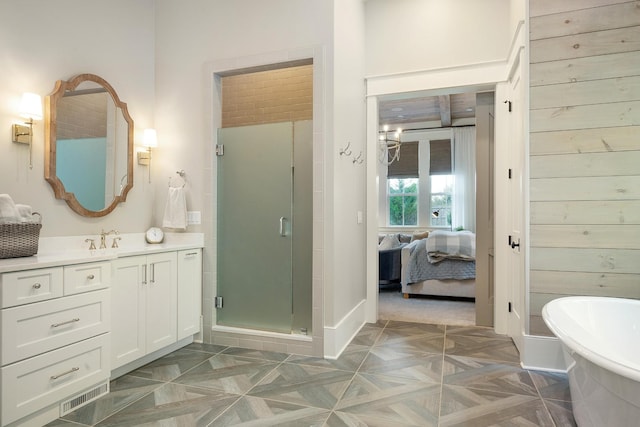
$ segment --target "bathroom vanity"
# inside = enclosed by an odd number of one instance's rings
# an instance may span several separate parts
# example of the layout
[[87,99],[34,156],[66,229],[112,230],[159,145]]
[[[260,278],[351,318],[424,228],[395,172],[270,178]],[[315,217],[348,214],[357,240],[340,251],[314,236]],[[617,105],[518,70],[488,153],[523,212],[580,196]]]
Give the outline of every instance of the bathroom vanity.
[[120,234],[120,247],[116,249],[88,250],[84,241],[86,236],[40,239],[40,251],[36,256],[0,260],[0,293],[2,345],[0,353],[0,418],[2,426],[43,425],[109,392],[109,381],[192,342],[201,329],[202,252],[204,242],[202,233],[168,233],[164,243],[153,245],[145,243],[143,234]]

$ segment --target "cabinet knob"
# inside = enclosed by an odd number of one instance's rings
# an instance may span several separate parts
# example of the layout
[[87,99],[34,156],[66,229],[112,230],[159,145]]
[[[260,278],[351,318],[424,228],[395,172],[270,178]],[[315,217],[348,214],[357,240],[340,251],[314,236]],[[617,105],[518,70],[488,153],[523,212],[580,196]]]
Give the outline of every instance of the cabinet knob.
[[41,288],[41,284],[40,283],[36,283],[31,286],[35,289],[39,289]]
[[92,280],[96,277],[92,274],[91,274],[87,276],[88,281],[89,280]]

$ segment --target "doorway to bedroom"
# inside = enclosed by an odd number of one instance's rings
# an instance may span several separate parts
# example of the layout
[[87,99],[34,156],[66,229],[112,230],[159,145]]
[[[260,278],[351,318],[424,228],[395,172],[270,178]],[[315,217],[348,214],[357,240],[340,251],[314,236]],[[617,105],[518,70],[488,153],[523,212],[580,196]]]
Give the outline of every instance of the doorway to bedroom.
[[379,149],[378,168],[378,292],[378,319],[461,325],[493,326],[493,193],[494,91],[488,89],[463,88],[449,93],[397,94],[378,97]]

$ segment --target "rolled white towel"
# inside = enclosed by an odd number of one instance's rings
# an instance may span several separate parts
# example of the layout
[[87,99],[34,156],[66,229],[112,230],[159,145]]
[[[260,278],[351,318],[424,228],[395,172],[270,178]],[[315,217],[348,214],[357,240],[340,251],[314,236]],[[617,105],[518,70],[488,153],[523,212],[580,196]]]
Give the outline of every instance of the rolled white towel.
[[0,223],[5,223],[20,222],[21,215],[20,215],[16,206],[11,197],[7,194],[0,194]]
[[32,222],[34,221],[32,208],[31,206],[22,204],[15,204],[16,208],[18,212],[20,219],[21,222]]

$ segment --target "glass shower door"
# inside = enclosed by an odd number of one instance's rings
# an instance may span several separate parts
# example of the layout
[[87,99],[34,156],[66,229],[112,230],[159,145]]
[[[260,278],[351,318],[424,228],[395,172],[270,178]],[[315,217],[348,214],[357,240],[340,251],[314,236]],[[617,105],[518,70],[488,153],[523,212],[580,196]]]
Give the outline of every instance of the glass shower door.
[[217,196],[218,201],[217,240],[217,295],[223,297],[223,306],[217,310],[217,325],[290,333],[292,321],[292,238],[291,233],[292,203],[292,168],[293,124],[289,122],[219,129],[218,143],[224,145],[224,155],[218,157]]

